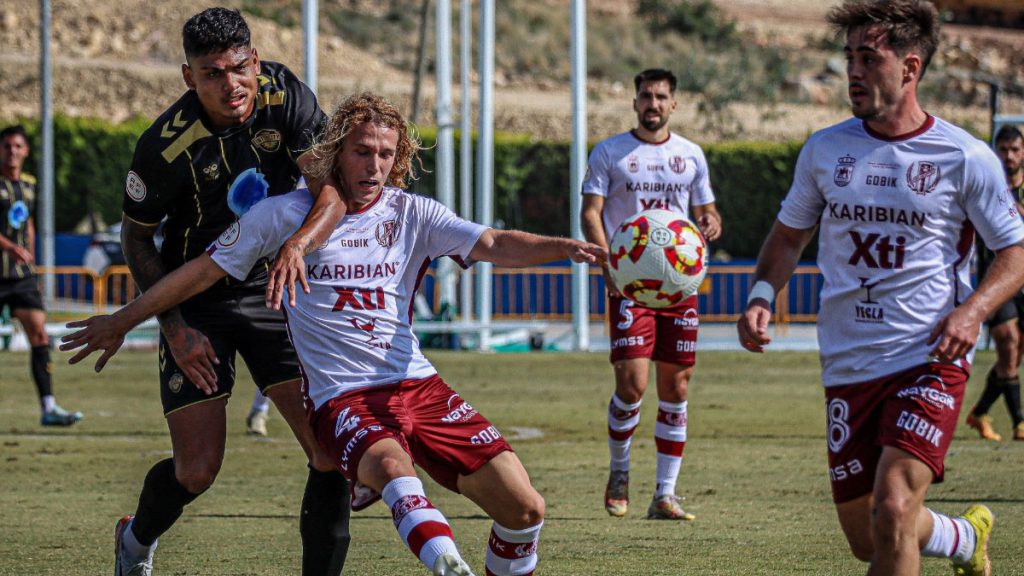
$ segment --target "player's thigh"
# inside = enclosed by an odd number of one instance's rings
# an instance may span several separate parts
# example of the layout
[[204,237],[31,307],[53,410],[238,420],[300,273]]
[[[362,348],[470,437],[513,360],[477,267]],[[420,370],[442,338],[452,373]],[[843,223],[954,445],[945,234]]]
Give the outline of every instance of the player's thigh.
[[45,325],[46,315],[44,310],[40,308],[13,308],[12,315],[21,323],[32,346],[39,346],[48,344],[48,338],[45,329]]
[[690,367],[694,365],[696,360],[697,337],[699,326],[699,317],[697,311],[697,296],[691,296],[678,306],[668,309],[657,310],[655,316],[656,328],[654,351],[652,357],[655,361]]
[[360,482],[380,493],[391,480],[402,477],[411,477],[416,475],[411,457],[403,444],[393,437],[382,437],[369,446],[363,454],[358,463],[357,478]]
[[263,292],[253,290],[240,295],[237,300],[237,350],[245,362],[258,388],[265,391],[274,386],[301,378],[297,355],[290,340],[282,310],[268,309],[265,305],[265,296]]
[[165,415],[170,433],[177,477],[188,489],[197,484],[203,489],[201,485],[212,481],[219,471],[224,457],[226,437],[226,398],[222,397],[191,404]]
[[854,556],[863,561],[869,561],[873,554],[873,541],[871,531],[871,511],[873,500],[872,494],[866,494],[858,498],[835,505],[840,525]]
[[235,350],[232,337],[221,333],[213,329],[210,323],[203,321],[197,321],[198,316],[185,315],[185,321],[189,326],[202,332],[208,339],[219,362],[213,367],[217,377],[217,391],[209,396],[196,386],[180,369],[162,332],[158,339],[158,362],[161,400],[165,416],[169,416],[190,406],[208,402],[213,399],[230,397],[235,380]]
[[542,497],[532,486],[528,473],[515,453],[506,451],[498,454],[475,472],[467,476],[460,476],[458,480],[458,490],[476,503],[480,508],[501,525],[511,529],[521,529],[536,525],[543,518],[545,505]]
[[655,311],[636,305],[630,300],[615,296],[609,296],[608,305],[610,344],[611,351],[609,357],[611,363],[616,364],[624,360],[641,359],[650,359],[654,353],[656,329]]
[[647,357],[618,360],[613,364],[616,386],[616,395],[625,402],[632,403],[639,401],[645,393],[648,386],[650,367],[650,361]]
[[264,392],[273,401],[279,412],[285,420],[303,449],[311,465],[319,471],[329,471],[335,468],[327,453],[321,448],[317,442],[305,408],[300,380],[293,380],[269,387]]
[[876,475],[873,496],[875,508],[889,507],[901,512],[906,511],[915,514],[923,504],[926,493],[934,478],[933,470],[917,456],[896,447],[888,446],[883,448]]

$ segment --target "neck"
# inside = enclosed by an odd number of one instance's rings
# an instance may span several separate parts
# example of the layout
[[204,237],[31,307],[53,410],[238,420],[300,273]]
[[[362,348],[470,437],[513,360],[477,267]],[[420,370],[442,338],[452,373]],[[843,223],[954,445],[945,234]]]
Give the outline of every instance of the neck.
[[886,117],[876,120],[866,120],[867,125],[874,131],[886,137],[896,137],[911,133],[921,127],[927,120],[928,116],[915,99],[899,107]]
[[12,166],[4,166],[0,171],[4,178],[11,181],[16,181],[20,180],[21,168]]
[[658,130],[653,132],[647,130],[641,126],[634,128],[633,133],[636,137],[648,143],[660,143],[666,141],[669,137],[670,131],[667,125]]

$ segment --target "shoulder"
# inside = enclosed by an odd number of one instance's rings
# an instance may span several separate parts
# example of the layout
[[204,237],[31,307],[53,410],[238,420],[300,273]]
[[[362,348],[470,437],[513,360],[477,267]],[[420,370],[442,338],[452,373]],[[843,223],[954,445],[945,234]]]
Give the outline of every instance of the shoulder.
[[933,117],[934,121],[933,130],[935,137],[943,139],[956,148],[960,149],[963,153],[966,159],[976,158],[980,156],[988,157],[994,155],[988,145],[968,132],[964,129],[938,117]]
[[35,176],[31,174],[22,173],[20,178],[21,182],[28,184],[30,186],[35,187],[37,184],[37,180]]
[[862,121],[856,118],[851,118],[844,121],[812,133],[805,142],[803,146],[803,151],[813,151],[822,150],[837,145],[848,147],[852,140],[866,137]]
[[172,162],[195,141],[212,135],[202,122],[201,106],[194,91],[188,90],[175,103],[161,114],[141,135],[136,145],[136,159],[161,158],[168,163]]
[[259,86],[258,91],[263,105],[276,103],[273,98],[267,99],[272,95],[280,95],[276,98],[285,98],[284,94],[313,94],[298,77],[285,65],[271,61],[261,61],[261,71],[257,77]]
[[701,146],[695,142],[675,132],[671,132],[669,138],[668,145],[675,151],[688,154],[687,155],[703,157],[704,154]]

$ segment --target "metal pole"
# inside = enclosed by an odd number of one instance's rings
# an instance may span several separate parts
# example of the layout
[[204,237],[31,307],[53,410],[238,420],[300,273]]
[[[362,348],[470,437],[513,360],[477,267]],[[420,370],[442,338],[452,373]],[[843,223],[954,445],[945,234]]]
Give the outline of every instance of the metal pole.
[[[472,142],[471,71],[472,67],[472,7],[471,0],[462,0],[460,12],[460,68],[461,90],[460,149],[460,214],[464,219],[473,220],[472,202],[473,153]],[[465,324],[473,320],[473,276],[471,271],[465,269],[461,274],[460,283],[461,319]]]
[[[494,142],[493,121],[494,42],[495,38],[494,0],[480,0],[480,30],[479,63],[480,89],[479,138],[477,178],[477,221],[482,225],[491,226],[493,222],[493,146]],[[488,348],[491,332],[488,327],[491,321],[492,307],[492,263],[482,262],[477,265],[477,287],[478,317],[482,326],[478,346],[482,350]]]
[[[436,27],[436,79],[437,99],[436,108],[437,134],[437,150],[436,181],[438,201],[454,211],[455,207],[454,190],[454,127],[452,115],[451,10],[450,0],[437,0],[435,13]],[[455,270],[452,261],[443,257],[438,264],[438,279],[440,283],[440,302],[450,306],[455,300]]]
[[304,81],[315,94],[317,91],[318,64],[317,57],[318,33],[318,5],[317,0],[303,0],[302,15],[302,24],[304,35]]
[[[573,0],[571,21],[573,30],[571,46],[572,60],[573,134],[571,161],[570,190],[571,235],[574,239],[583,240],[582,226],[580,218],[581,206],[581,188],[586,168],[587,126],[585,93],[587,73],[586,64],[586,0]],[[572,264],[572,310],[576,350],[588,350],[590,345],[589,330],[589,283],[588,264]]]
[[[40,46],[41,110],[40,121],[42,150],[38,160],[41,185],[42,218],[40,227],[42,242],[41,263],[45,266],[55,266],[55,247],[54,238],[55,230],[54,207],[54,149],[52,89],[51,27],[51,7],[50,0],[40,0]],[[44,296],[47,301],[52,301],[55,297],[54,274],[46,274],[44,282]]]

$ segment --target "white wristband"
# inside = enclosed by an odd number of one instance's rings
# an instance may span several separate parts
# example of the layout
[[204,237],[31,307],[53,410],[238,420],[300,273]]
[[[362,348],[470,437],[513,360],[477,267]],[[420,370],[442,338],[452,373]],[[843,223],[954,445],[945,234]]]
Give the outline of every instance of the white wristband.
[[775,298],[775,291],[771,284],[763,280],[759,280],[753,286],[749,293],[747,301],[747,306],[756,299],[763,299],[767,301],[770,306],[773,303]]

